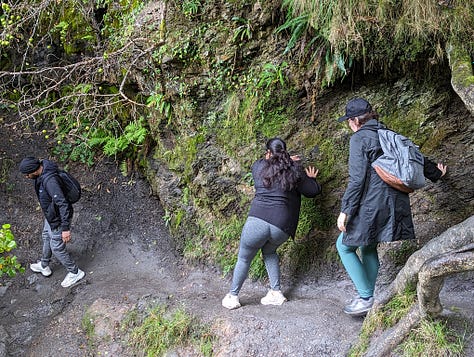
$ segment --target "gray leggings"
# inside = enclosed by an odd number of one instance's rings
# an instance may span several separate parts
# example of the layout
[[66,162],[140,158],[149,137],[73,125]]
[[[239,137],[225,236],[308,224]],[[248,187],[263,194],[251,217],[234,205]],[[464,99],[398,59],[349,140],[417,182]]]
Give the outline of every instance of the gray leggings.
[[48,266],[53,254],[57,259],[67,270],[67,271],[75,274],[78,272],[78,268],[76,264],[69,254],[66,250],[66,244],[62,240],[62,233],[60,228],[52,230],[47,220],[45,220],[42,234],[43,246],[41,262],[43,267]]
[[248,275],[250,264],[260,248],[261,248],[266,269],[269,277],[271,290],[280,290],[280,273],[279,258],[276,252],[277,248],[289,238],[289,235],[281,230],[281,229],[258,218],[252,217],[248,217],[242,231],[241,236],[237,263],[234,269],[231,289],[230,293],[237,296],[243,284]]

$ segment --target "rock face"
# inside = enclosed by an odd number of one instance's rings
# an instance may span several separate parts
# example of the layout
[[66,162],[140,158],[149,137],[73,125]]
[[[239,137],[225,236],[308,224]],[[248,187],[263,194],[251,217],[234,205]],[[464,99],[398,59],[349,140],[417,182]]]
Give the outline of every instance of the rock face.
[[453,45],[449,45],[447,51],[448,57],[452,75],[451,83],[453,88],[462,100],[469,111],[474,115],[474,77],[472,61],[469,55],[466,51],[462,51],[459,46]]
[[[346,101],[355,96],[366,97],[381,115],[381,119],[392,128],[409,137],[420,146],[426,156],[448,165],[448,176],[410,195],[418,242],[421,246],[453,224],[460,222],[472,214],[474,187],[472,169],[474,161],[473,144],[472,84],[464,85],[471,74],[464,57],[449,51],[452,76],[446,62],[435,69],[431,78],[395,74],[376,78],[365,76],[354,68],[353,77],[324,90],[316,89],[308,77],[318,69],[306,70],[300,67],[297,59],[283,53],[288,40],[275,35],[274,31],[282,21],[278,6],[257,2],[253,7],[242,4],[216,1],[204,6],[194,16],[183,16],[182,9],[159,2],[144,9],[136,24],[136,32],[149,39],[160,31],[164,44],[155,57],[160,69],[159,76],[137,79],[143,89],[159,88],[162,111],[155,112],[148,120],[156,146],[153,157],[148,158],[146,175],[167,213],[167,220],[181,250],[193,246],[191,257],[216,263],[215,256],[224,256],[229,261],[237,250],[238,238],[226,242],[222,237],[226,228],[235,224],[234,238],[238,235],[238,225],[243,223],[253,191],[249,174],[251,163],[262,155],[264,142],[270,137],[278,136],[286,140],[291,151],[301,155],[306,163],[318,166],[325,193],[316,199],[317,207],[303,208],[301,221],[308,222],[308,228],[296,238],[302,240],[317,235],[326,252],[319,256],[331,256],[334,251],[335,221],[347,178],[348,143],[351,132],[334,120],[343,113]],[[218,264],[227,272],[231,265]],[[317,262],[310,258],[309,266]]]

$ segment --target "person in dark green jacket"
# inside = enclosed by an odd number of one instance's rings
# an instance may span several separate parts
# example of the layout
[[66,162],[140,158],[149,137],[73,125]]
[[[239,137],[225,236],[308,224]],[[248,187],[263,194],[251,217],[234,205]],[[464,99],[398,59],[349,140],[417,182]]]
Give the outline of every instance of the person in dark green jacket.
[[[378,115],[364,98],[354,98],[347,103],[345,115],[337,120],[341,122],[347,121],[349,126],[354,133],[350,138],[349,161],[349,181],[342,200],[341,211],[337,220],[337,225],[341,233],[337,239],[336,246],[344,266],[354,284],[359,296],[343,309],[346,314],[357,316],[363,316],[369,311],[373,304],[376,279],[378,274],[379,262],[377,251],[378,242],[388,242],[415,238],[409,195],[393,188],[382,180],[371,165],[374,160],[383,153],[379,142],[377,130],[386,127],[378,121]],[[437,164],[424,157],[424,176],[434,182],[446,173],[446,167],[442,163]]]

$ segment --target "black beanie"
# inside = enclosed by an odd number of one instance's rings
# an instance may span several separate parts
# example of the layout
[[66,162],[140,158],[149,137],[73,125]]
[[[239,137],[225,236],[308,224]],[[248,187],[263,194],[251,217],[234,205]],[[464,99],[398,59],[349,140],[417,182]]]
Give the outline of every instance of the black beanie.
[[40,160],[34,157],[25,157],[21,162],[19,166],[19,169],[21,173],[26,175],[35,172],[40,166]]

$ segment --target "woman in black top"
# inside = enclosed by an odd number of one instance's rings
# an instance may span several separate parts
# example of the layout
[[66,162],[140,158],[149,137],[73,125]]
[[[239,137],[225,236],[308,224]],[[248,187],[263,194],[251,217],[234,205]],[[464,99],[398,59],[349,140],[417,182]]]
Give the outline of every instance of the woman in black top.
[[281,305],[286,299],[280,291],[280,277],[279,258],[276,252],[277,248],[291,236],[295,235],[299,214],[302,194],[307,197],[314,197],[321,192],[321,187],[315,179],[319,171],[313,167],[303,168],[298,161],[291,158],[287,151],[285,142],[277,137],[267,141],[265,158],[257,160],[252,166],[252,175],[254,180],[255,196],[252,201],[248,217],[242,231],[237,262],[234,271],[231,289],[222,301],[222,305],[230,310],[241,306],[238,295],[243,283],[247,277],[250,265],[257,252],[261,249],[270,282],[270,289],[267,295],[260,300],[262,304]]
[[[379,265],[377,246],[379,242],[388,242],[415,238],[414,230],[408,193],[403,192],[393,188],[382,180],[370,164],[383,153],[378,137],[377,129],[386,127],[378,121],[378,115],[367,101],[361,98],[354,98],[347,103],[345,116],[339,118],[339,122],[347,121],[349,126],[354,133],[350,138],[349,161],[349,182],[342,199],[341,212],[336,223],[341,233],[336,241],[336,246],[344,266],[355,286],[359,296],[344,308],[344,312],[350,315],[358,316],[366,314],[373,305],[373,296]],[[424,176],[434,182],[446,173],[446,168],[442,163],[437,164],[424,157]]]

